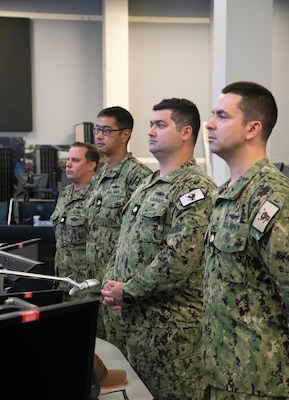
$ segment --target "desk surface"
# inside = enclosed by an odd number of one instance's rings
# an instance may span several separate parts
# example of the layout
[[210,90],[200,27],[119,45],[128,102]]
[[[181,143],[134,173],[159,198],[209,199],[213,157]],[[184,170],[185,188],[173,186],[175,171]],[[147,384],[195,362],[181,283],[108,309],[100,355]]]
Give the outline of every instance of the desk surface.
[[118,388],[114,389],[102,389],[99,396],[99,400],[117,400],[123,398],[121,394],[118,397],[116,393],[107,394],[112,391],[116,390],[125,388],[129,400],[153,400],[153,397],[136,373],[130,365],[122,353],[117,347],[110,343],[106,341],[96,337],[95,348],[95,353],[101,358],[107,369],[121,369],[126,371],[127,375],[127,384]]

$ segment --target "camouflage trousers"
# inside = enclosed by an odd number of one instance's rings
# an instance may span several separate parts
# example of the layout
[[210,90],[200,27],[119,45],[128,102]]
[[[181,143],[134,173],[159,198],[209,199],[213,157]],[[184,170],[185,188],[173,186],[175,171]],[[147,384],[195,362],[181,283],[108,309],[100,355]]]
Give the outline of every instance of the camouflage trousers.
[[152,394],[155,400],[200,400],[203,387],[202,383],[200,350],[201,340],[201,336],[200,331],[192,328],[172,327],[163,328],[157,327],[141,327],[131,328],[127,338],[128,356],[128,360],[134,369]]
[[226,391],[211,387],[207,387],[204,391],[203,393],[202,400],[288,400],[289,398],[287,397],[268,397],[251,395],[239,393],[234,393]]
[[99,318],[103,331],[101,332],[105,335],[102,338],[116,346],[123,354],[127,359],[127,346],[126,342],[127,332],[127,326],[122,317],[121,312],[108,309],[108,308],[102,305],[100,308],[100,313]]

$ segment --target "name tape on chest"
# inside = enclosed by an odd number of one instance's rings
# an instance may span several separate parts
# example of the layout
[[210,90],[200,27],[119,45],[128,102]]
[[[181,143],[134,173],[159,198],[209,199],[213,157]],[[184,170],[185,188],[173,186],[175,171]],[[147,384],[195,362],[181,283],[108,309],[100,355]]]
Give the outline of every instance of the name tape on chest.
[[180,197],[181,204],[184,206],[186,206],[194,202],[204,198],[204,195],[201,189],[195,189],[187,193]]
[[273,217],[277,212],[279,208],[270,202],[266,201],[259,211],[255,218],[253,222],[253,227],[263,233],[266,227]]

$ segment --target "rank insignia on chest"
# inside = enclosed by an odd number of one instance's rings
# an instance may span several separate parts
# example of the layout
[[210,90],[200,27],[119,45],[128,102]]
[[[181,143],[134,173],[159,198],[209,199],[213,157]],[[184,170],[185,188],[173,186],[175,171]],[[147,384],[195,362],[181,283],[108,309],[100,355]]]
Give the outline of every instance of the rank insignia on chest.
[[214,244],[215,236],[216,232],[211,232],[209,238],[209,246],[213,246]]
[[133,213],[131,214],[135,216],[137,214],[140,207],[140,205],[135,205],[133,208],[131,213]]
[[255,218],[253,222],[253,227],[260,231],[260,232],[264,232],[265,229],[268,224],[279,209],[279,208],[270,202],[266,201],[259,211]]
[[181,204],[184,206],[186,206],[194,202],[204,198],[204,195],[201,189],[195,189],[187,193],[180,197]]
[[98,212],[100,211],[102,204],[102,198],[97,198],[95,204],[96,208],[95,206],[95,211]]

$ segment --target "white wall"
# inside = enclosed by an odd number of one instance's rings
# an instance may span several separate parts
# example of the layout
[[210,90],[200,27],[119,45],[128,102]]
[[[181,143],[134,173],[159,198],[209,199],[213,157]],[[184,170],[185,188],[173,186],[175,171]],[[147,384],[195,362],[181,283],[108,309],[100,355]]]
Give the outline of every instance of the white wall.
[[273,25],[272,39],[273,43],[272,48],[272,90],[277,102],[279,114],[277,123],[270,140],[270,157],[273,162],[283,162],[289,165],[289,80],[289,8],[289,4],[288,0],[274,0]]
[[[151,157],[148,148],[148,139],[149,121],[151,117],[153,105],[168,97],[181,97],[186,98],[196,103],[203,118],[207,118],[210,107],[210,81],[209,77],[210,61],[210,55],[209,46],[210,42],[209,31],[209,24],[152,23],[130,23],[129,37],[130,59],[130,109],[135,117],[135,128],[131,143],[131,148],[137,157]],[[196,152],[196,157],[203,157],[202,133],[201,130]]]
[[[70,144],[73,139],[74,125],[86,121],[94,121],[97,113],[103,107],[102,66],[102,24],[100,20],[65,20],[66,14],[61,14],[64,18],[55,20],[32,18],[33,125],[33,132],[25,134],[27,144]],[[186,97],[197,103],[204,121],[210,115],[212,87],[210,65],[210,26],[206,24],[186,24],[164,23],[155,24],[130,22],[129,27],[129,97],[130,108],[135,118],[135,129],[131,143],[131,148],[138,157],[149,157],[146,138],[152,106],[164,97],[179,96]],[[270,156],[273,162],[282,161],[289,163],[289,136],[287,132],[289,124],[288,101],[289,33],[289,2],[285,0],[274,0],[272,76],[272,90],[276,97],[279,107],[279,120],[270,142]],[[196,156],[203,157],[202,143],[199,138]],[[258,63],[258,59],[244,59],[244,63]],[[8,136],[20,136],[16,131]],[[0,0],[0,16],[2,8],[3,0]],[[7,6],[16,2],[5,1]],[[0,136],[7,136],[3,131]]]

